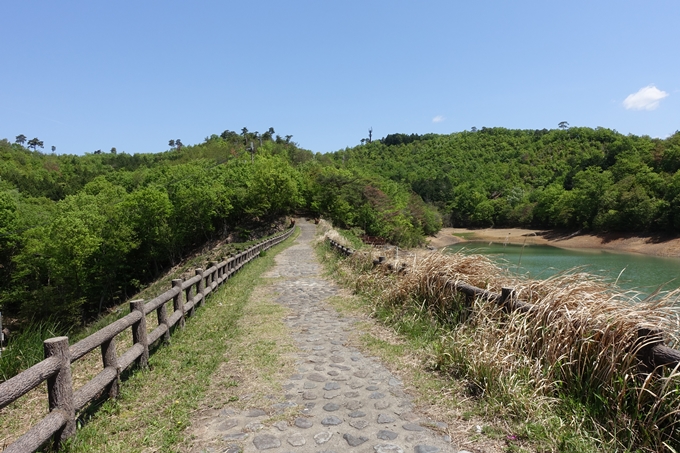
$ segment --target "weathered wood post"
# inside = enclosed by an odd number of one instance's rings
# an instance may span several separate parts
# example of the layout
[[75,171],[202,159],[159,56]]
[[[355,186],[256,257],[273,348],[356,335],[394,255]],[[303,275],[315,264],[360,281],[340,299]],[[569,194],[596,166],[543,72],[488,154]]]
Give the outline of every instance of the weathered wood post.
[[[207,286],[212,288],[212,284],[217,281],[216,277],[217,273],[217,268],[215,271],[210,273],[206,278],[206,282],[207,280],[206,286]],[[208,267],[209,269],[216,265],[216,263],[212,261],[208,263]]]
[[130,312],[137,311],[141,313],[141,319],[132,325],[133,344],[140,344],[143,348],[143,352],[137,360],[138,366],[145,369],[148,365],[149,353],[146,320],[144,312],[144,300],[135,300],[130,302]]
[[167,311],[166,306],[166,302],[162,303],[156,310],[157,314],[158,325],[166,325],[166,331],[163,336],[163,343],[169,343],[170,339],[170,327],[168,319]]
[[61,363],[59,371],[47,380],[48,398],[50,411],[57,410],[62,411],[66,419],[66,423],[62,429],[55,434],[55,440],[57,444],[62,442],[74,434],[76,430],[75,412],[72,383],[68,337],[63,336],[48,339],[44,341],[44,352],[45,358],[56,357],[60,359]]
[[643,363],[647,369],[650,372],[658,366],[663,364],[664,360],[657,360],[654,354],[654,347],[664,343],[663,334],[661,330],[644,326],[638,326],[637,331],[637,338],[634,347],[637,356]]
[[[193,284],[188,286],[185,290],[186,303],[188,303],[192,300]],[[192,305],[187,314],[186,312],[185,314],[190,317],[193,316],[194,310],[195,305]]]
[[501,290],[501,296],[499,300],[498,299],[498,304],[508,313],[513,310],[513,304],[514,290],[513,288],[503,287]]
[[101,351],[104,368],[113,367],[116,371],[116,377],[110,385],[108,390],[109,398],[114,399],[119,395],[120,375],[121,371],[117,359],[115,336],[110,339],[103,342],[101,346]]
[[[183,283],[183,279],[172,279],[172,287],[179,287],[178,294],[173,297],[173,305],[174,311],[180,311],[181,315],[180,319],[178,323],[181,328],[184,328],[185,324],[185,311],[184,304],[182,301],[182,292],[181,287]],[[187,292],[187,301],[188,299],[189,294]]]
[[199,306],[203,304],[205,300],[205,284],[204,271],[202,268],[198,268],[194,271],[196,275],[200,275],[200,280],[197,282],[196,295],[200,295],[201,297],[199,301],[195,306]]

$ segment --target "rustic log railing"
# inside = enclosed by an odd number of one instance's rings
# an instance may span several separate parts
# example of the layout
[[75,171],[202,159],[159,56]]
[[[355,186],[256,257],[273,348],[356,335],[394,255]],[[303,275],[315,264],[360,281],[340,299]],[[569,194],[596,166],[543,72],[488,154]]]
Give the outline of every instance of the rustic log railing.
[[[52,438],[57,444],[73,435],[76,429],[76,414],[105,392],[110,399],[119,394],[120,373],[136,362],[139,367],[146,367],[149,359],[149,346],[160,339],[169,341],[172,326],[184,327],[185,317],[192,316],[196,308],[203,304],[207,296],[214,291],[247,263],[264,251],[287,239],[294,230],[294,226],[283,233],[263,241],[220,263],[210,263],[208,270],[196,269],[195,276],[186,280],[177,279],[172,281],[172,288],[149,301],[137,300],[130,302],[130,313],[69,347],[67,336],[44,340],[45,359],[37,364],[0,384],[0,409],[8,405],[46,381],[50,413],[4,450],[3,453],[25,453],[34,452]],[[101,348],[103,369],[100,373],[78,389],[73,389],[70,365],[96,348]],[[132,328],[133,346],[120,356],[116,355],[115,337],[128,328]],[[158,326],[150,332],[146,331],[146,316],[154,311],[158,314]],[[172,312],[169,316],[166,304],[172,300]]]
[[[659,366],[674,368],[680,364],[680,351],[664,345],[663,332],[647,327],[640,326],[637,333],[636,352],[638,357],[648,369],[654,369]],[[535,305],[517,299],[513,288],[503,288],[500,294],[460,282],[452,281],[441,275],[445,287],[453,293],[460,293],[471,299],[479,299],[491,301],[502,307],[508,312],[515,311],[530,313],[538,309]],[[347,257],[354,255],[355,251],[335,241],[329,239],[330,246]],[[385,263],[385,258],[381,256],[373,262],[374,266]],[[404,271],[403,266],[398,269],[390,267],[393,271]]]

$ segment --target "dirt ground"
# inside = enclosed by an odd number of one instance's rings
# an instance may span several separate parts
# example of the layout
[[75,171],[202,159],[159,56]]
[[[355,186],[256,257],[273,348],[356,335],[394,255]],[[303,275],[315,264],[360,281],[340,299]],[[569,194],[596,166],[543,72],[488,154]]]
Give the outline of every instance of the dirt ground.
[[465,241],[484,241],[502,243],[550,245],[563,248],[580,249],[589,249],[593,248],[657,256],[680,257],[680,238],[649,236],[638,236],[608,233],[597,235],[591,234],[567,233],[550,230],[539,230],[508,228],[488,229],[444,228],[436,236],[427,238],[431,247],[439,248]]

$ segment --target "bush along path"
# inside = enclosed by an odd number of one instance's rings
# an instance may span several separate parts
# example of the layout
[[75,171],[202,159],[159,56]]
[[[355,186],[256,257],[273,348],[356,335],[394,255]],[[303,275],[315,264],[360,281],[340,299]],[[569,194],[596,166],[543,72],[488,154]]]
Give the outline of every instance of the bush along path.
[[[253,383],[238,381],[265,380],[276,374],[278,382],[270,382],[258,391],[267,394],[263,399],[244,391],[234,393],[221,404],[218,397],[214,397],[211,409],[195,416],[190,451],[209,453],[267,452],[274,453],[368,452],[387,453],[407,452],[411,453],[460,452],[443,433],[447,425],[423,417],[415,412],[410,397],[404,392],[402,383],[374,358],[365,355],[348,345],[356,320],[339,314],[325,300],[341,291],[335,284],[322,276],[322,269],[312,248],[315,231],[314,224],[300,222],[301,233],[295,244],[276,256],[276,266],[264,275],[272,282],[263,288],[262,296],[280,306],[275,312],[278,319],[258,323],[267,324],[260,333],[275,331],[279,333],[267,338],[274,350],[285,344],[290,345],[280,362],[289,365],[286,369],[245,378],[247,365],[231,364],[222,383],[215,387],[243,386],[252,390]],[[268,351],[251,346],[237,355],[245,362],[248,354],[266,355]],[[283,320],[282,330],[275,327]],[[263,312],[273,312],[264,306]]]

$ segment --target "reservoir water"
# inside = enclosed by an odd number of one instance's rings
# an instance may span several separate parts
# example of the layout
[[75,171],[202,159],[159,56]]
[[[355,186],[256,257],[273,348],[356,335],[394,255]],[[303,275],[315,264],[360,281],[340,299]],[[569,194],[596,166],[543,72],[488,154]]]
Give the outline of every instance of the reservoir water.
[[662,285],[664,290],[672,290],[680,287],[680,258],[668,258],[590,249],[565,249],[542,245],[519,245],[482,242],[467,242],[447,247],[447,251],[480,254],[488,256],[501,267],[515,274],[526,275],[535,279],[544,279],[563,271],[579,267],[579,270],[603,277],[610,282],[616,281],[618,286],[623,289],[633,289],[645,294],[650,294]]

